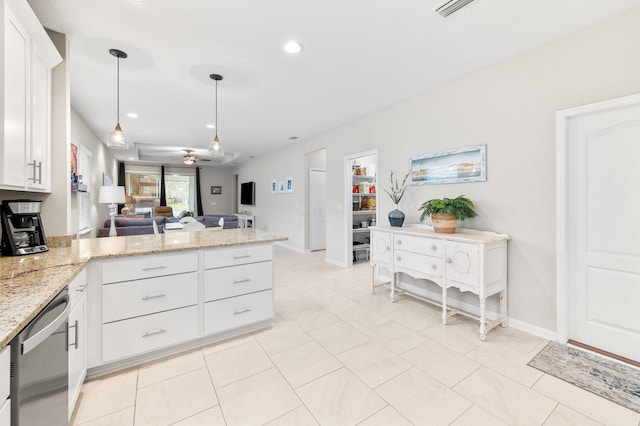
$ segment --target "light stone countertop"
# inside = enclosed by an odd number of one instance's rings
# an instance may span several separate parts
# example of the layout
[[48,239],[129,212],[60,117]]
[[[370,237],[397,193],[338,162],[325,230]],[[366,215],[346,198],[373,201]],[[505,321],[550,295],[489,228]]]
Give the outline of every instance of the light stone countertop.
[[142,235],[74,240],[70,247],[51,248],[47,253],[13,257],[9,256],[0,256],[0,350],[5,346],[92,260],[153,254],[187,250],[192,250],[250,244],[271,243],[287,239],[256,229],[231,229],[215,232],[208,231]]

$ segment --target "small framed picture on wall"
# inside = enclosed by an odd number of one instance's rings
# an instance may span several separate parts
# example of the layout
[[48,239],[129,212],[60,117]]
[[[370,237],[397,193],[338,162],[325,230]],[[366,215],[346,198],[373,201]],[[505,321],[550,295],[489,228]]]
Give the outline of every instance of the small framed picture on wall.
[[274,194],[278,193],[278,183],[277,179],[272,179],[271,184],[271,193]]
[[214,195],[218,195],[222,194],[222,187],[220,186],[211,186],[211,194]]
[[286,188],[285,188],[287,193],[292,193],[293,191],[293,178],[294,177],[290,176],[286,178]]

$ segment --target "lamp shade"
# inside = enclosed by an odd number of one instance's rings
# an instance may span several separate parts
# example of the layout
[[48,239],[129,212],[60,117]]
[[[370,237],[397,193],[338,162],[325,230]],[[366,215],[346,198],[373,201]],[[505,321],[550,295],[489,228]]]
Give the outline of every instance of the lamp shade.
[[126,199],[125,195],[124,186],[101,186],[99,193],[99,203],[114,204],[124,203]]

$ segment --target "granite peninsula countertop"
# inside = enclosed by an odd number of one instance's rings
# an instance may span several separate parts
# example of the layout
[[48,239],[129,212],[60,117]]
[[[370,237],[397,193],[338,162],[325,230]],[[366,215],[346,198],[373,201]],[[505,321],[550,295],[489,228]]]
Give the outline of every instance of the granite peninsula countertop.
[[287,239],[256,229],[230,229],[219,231],[182,232],[153,235],[155,234],[74,240],[70,247],[51,248],[47,253],[14,257],[8,256],[0,256],[0,350],[5,346],[92,260],[164,253],[178,251],[277,242]]

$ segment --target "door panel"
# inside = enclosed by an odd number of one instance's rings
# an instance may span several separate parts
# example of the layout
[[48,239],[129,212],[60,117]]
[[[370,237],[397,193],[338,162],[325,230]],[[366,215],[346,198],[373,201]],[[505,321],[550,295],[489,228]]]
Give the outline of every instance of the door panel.
[[575,117],[569,121],[568,156],[568,232],[567,236],[569,308],[569,338],[633,360],[640,360],[640,313],[634,305],[640,298],[640,222],[635,217],[640,208],[640,169],[637,162],[640,157],[640,105],[615,108],[608,108]]

